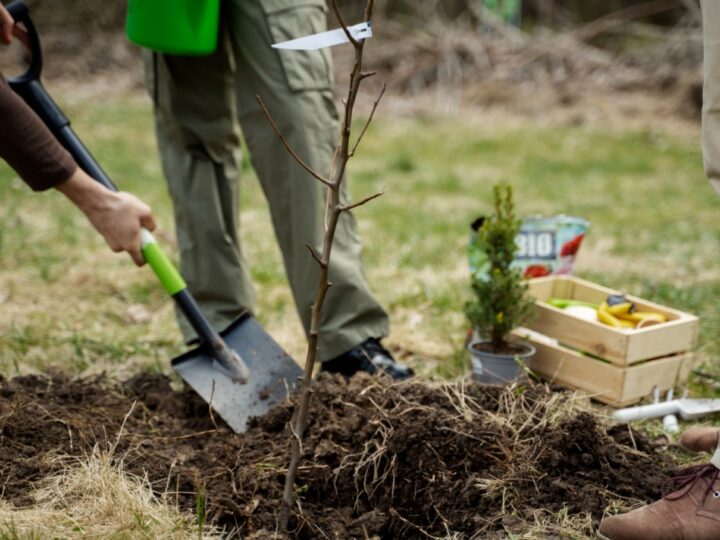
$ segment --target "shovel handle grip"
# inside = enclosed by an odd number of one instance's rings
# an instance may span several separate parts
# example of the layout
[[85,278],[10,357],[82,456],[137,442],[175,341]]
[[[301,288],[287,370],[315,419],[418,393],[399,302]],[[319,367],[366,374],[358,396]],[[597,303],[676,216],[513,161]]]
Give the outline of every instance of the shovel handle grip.
[[187,286],[181,275],[163,251],[161,250],[154,237],[146,228],[141,229],[142,249],[142,253],[145,260],[151,267],[161,283],[169,295],[173,296],[186,288]]
[[26,45],[31,56],[31,61],[25,73],[17,77],[18,80],[38,80],[41,74],[43,62],[39,36],[36,28],[30,17],[30,11],[27,5],[21,0],[16,0],[5,6],[7,10],[13,18],[16,24],[22,23],[27,31],[27,41]]
[[187,289],[186,283],[176,268],[159,246],[151,232],[142,227],[141,232],[142,250],[143,256],[152,269],[167,292],[171,296],[197,333],[209,346],[214,357],[230,378],[235,381],[241,383],[247,382],[250,375],[246,365],[242,361],[227,345],[201,312],[194,299]]

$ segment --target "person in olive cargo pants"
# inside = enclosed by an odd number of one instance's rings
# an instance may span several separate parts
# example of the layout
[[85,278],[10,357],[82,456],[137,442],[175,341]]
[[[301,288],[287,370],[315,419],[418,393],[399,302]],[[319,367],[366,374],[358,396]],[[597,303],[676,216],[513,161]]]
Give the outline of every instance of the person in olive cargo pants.
[[[225,329],[243,310],[254,311],[255,295],[238,236],[240,152],[240,128],[270,208],[275,233],[279,243],[296,306],[307,334],[311,307],[319,280],[318,267],[306,248],[306,243],[321,251],[325,188],[302,169],[282,146],[255,99],[259,93],[291,147],[313,168],[323,173],[328,171],[338,132],[339,119],[332,92],[332,69],[330,51],[278,51],[270,44],[326,30],[326,6],[324,0],[225,0],[222,5],[221,35],[215,54],[199,57],[146,54],[146,76],[154,104],[159,151],[173,204],[180,252],[180,269],[191,291],[217,330]],[[411,375],[409,368],[395,362],[378,340],[388,334],[388,316],[371,293],[360,260],[361,246],[354,217],[348,212],[340,219],[333,250],[330,275],[332,286],[325,301],[320,331],[319,359],[324,369],[350,375],[359,370],[374,372],[380,369],[399,379]],[[179,316],[183,336],[190,341],[194,336],[191,327]]]
[[[694,427],[685,432],[678,443],[687,450],[708,452],[713,455],[709,463],[695,466],[678,473],[673,482],[675,491],[666,495],[660,500],[627,513],[608,517],[602,520],[596,535],[602,540],[712,540],[720,538],[720,430],[715,427]],[[702,127],[704,160],[706,172],[712,186],[720,195],[720,0],[702,0],[704,52],[704,81]]]

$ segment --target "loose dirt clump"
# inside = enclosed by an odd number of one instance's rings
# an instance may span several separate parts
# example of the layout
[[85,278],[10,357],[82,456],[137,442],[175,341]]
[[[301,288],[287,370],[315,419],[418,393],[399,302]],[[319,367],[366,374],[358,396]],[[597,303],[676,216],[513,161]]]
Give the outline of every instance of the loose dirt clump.
[[[573,405],[571,396],[538,384],[503,388],[464,383],[430,384],[414,382],[393,385],[369,377],[357,376],[351,380],[322,376],[317,383],[297,483],[300,502],[292,522],[293,537],[364,538],[413,538],[424,535],[465,538],[502,538],[537,525],[538,513],[570,517],[584,516],[588,527],[597,523],[609,505],[646,502],[656,498],[670,462],[645,437],[623,425],[608,427],[596,416]],[[205,515],[215,525],[260,537],[276,530],[288,450],[287,424],[295,406],[292,401],[255,420],[245,434],[236,435],[209,414],[207,406],[190,391],[174,392],[166,376],[142,374],[119,386],[105,379],[71,380],[61,376],[0,379],[0,497],[21,507],[34,504],[28,496],[33,483],[57,471],[63,462],[55,457],[88,455],[96,446],[111,450],[129,473],[147,476],[157,493],[170,493],[182,510],[196,511],[199,492],[205,495]]]

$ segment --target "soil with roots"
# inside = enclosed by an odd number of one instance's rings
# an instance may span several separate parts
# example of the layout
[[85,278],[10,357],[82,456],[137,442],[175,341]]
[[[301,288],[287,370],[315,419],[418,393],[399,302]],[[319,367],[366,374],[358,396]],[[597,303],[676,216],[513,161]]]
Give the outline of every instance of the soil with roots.
[[[349,381],[324,375],[317,382],[297,485],[299,504],[293,515],[291,538],[415,538],[419,537],[498,538],[540,527],[544,537],[560,536],[569,519],[588,534],[607,510],[657,499],[672,461],[644,436],[625,425],[609,426],[595,415],[574,405],[569,395],[536,383],[504,389],[467,383],[435,384],[415,382],[392,385],[374,378],[357,376]],[[218,526],[257,538],[275,534],[288,455],[287,423],[295,405],[290,401],[255,421],[245,434],[235,435],[209,414],[207,406],[190,391],[174,391],[164,375],[142,374],[120,385],[104,378],[72,380],[63,376],[0,378],[0,497],[20,507],[32,505],[31,486],[64,466],[60,456],[86,456],[97,446],[114,452],[128,472],[147,476],[156,492],[170,494],[182,509],[196,511],[199,491],[204,494],[206,518]]]

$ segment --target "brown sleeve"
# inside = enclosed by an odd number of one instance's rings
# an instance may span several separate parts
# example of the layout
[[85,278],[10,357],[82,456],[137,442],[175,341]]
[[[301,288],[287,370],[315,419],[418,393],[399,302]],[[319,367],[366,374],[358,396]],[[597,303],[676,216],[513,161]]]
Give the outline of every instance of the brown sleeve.
[[76,170],[77,166],[70,154],[64,149],[38,117],[10,87],[4,77],[0,73],[0,157],[6,161],[34,191],[46,190],[68,180]]

